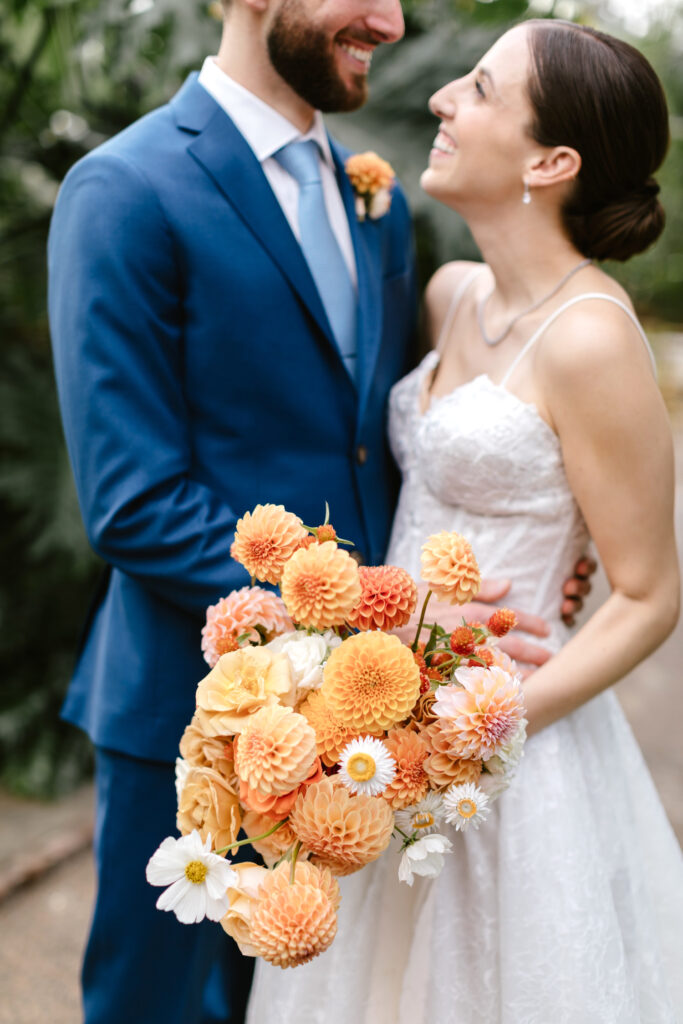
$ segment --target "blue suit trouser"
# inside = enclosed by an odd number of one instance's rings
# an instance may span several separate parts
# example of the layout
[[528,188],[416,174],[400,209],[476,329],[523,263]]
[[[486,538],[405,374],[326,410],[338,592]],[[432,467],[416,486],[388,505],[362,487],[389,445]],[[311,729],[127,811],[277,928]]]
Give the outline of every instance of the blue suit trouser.
[[146,883],[145,868],[149,859],[165,836],[178,834],[175,825],[176,801],[173,764],[141,760],[99,747],[96,752],[96,807],[95,852],[98,886],[93,918],[82,971],[85,1024],[238,1024],[243,1022],[254,962],[241,954],[217,923],[205,921],[198,925],[181,925],[172,913],[156,910],[155,903],[162,890]]

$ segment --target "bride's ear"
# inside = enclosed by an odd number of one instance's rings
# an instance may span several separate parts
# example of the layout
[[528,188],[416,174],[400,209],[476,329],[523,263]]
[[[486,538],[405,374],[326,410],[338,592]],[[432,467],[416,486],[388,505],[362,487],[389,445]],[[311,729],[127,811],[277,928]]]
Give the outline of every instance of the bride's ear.
[[529,164],[525,178],[531,188],[546,187],[568,181],[573,181],[577,176],[581,168],[581,156],[575,149],[565,146],[559,146],[546,150],[543,154],[538,156]]

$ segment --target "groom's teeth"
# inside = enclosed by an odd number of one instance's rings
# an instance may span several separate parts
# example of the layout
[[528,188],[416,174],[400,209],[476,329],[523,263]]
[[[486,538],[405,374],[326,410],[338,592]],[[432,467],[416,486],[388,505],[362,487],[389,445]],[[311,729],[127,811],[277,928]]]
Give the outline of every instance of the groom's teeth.
[[350,44],[340,43],[341,48],[345,50],[349,54],[369,67],[372,58],[373,52],[372,50],[361,49]]

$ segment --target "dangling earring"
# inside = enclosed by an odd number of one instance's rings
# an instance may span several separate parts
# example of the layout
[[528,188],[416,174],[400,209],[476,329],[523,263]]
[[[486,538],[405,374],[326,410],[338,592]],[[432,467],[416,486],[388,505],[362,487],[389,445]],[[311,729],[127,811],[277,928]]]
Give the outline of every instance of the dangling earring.
[[529,205],[531,202],[531,197],[529,185],[528,181],[525,179],[523,180],[524,186],[524,190],[522,200],[523,205]]

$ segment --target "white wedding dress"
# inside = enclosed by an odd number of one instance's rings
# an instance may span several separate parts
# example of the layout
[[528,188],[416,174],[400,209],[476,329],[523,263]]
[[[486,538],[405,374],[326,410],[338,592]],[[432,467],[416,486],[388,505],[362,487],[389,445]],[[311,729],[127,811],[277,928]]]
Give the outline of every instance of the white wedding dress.
[[[672,1024],[683,1021],[683,858],[638,747],[615,695],[608,691],[530,739],[516,777],[479,830],[458,835],[445,826],[454,848],[437,880],[417,879],[412,889],[397,880],[399,854],[391,848],[376,863],[342,880],[338,935],[329,950],[307,965],[284,971],[258,961],[247,1024]],[[534,408],[483,374],[433,402],[424,416],[419,412],[423,388],[439,357],[434,351],[391,391],[389,437],[404,478],[387,561],[419,576],[419,549],[429,533],[456,529],[470,540],[484,577],[513,579],[514,605],[544,617],[553,626],[549,643],[556,651],[569,635],[558,615],[562,584],[589,541],[585,526],[567,482],[558,438]]]

